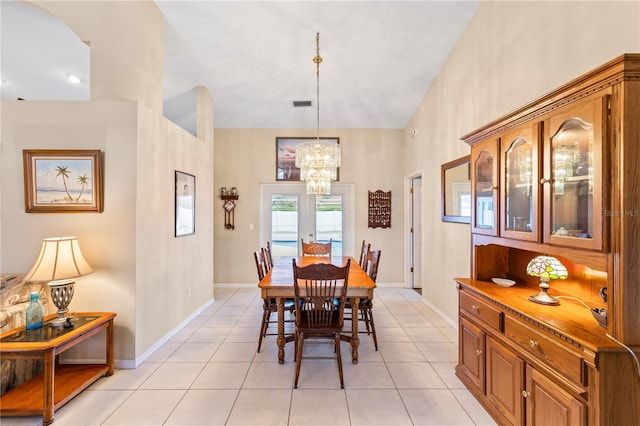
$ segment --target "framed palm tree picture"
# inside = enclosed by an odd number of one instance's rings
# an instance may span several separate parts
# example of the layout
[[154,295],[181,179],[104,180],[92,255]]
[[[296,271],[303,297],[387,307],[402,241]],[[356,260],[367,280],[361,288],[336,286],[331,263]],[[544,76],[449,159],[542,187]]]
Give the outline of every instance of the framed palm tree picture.
[[25,212],[31,213],[101,212],[103,211],[102,169],[102,153],[98,150],[23,150],[24,181],[25,189]]

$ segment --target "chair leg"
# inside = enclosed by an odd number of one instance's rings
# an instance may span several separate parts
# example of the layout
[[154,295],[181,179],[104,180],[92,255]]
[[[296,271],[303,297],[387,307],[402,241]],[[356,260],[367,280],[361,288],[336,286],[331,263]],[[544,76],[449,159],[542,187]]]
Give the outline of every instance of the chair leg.
[[343,372],[341,356],[340,343],[340,333],[335,333],[335,350],[337,358],[338,368],[341,387],[341,389],[344,389],[344,383]]
[[302,357],[303,346],[304,340],[304,336],[300,334],[297,333],[296,336],[297,337],[296,341],[297,345],[296,366],[295,372],[294,389],[297,389],[300,370]]
[[267,310],[263,310],[262,321],[261,327],[260,328],[260,332],[258,345],[257,352],[260,353],[261,346],[262,340],[267,331],[268,325],[269,316],[269,312]]
[[376,334],[374,321],[372,311],[372,309],[368,308],[367,309],[368,321],[366,322],[370,322],[371,326],[372,334],[374,342],[375,350],[378,351],[377,337]]
[[362,319],[365,324],[368,336],[369,335],[371,334],[371,330],[369,322],[368,312],[367,308],[364,308],[359,311],[361,311]]

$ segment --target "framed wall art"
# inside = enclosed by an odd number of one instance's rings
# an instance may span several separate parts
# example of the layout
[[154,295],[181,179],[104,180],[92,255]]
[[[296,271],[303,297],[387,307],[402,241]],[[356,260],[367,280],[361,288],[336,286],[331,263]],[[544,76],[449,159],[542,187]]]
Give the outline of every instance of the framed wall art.
[[196,188],[195,176],[193,175],[175,170],[175,237],[178,237],[195,234],[195,192]]
[[[276,181],[300,181],[300,169],[295,166],[296,152],[296,146],[301,143],[308,142],[317,139],[316,137],[276,137]],[[339,145],[339,138],[335,137],[320,137],[321,140],[326,141],[333,141]],[[339,169],[338,171],[338,181],[339,179]]]
[[103,212],[103,204],[102,153],[98,150],[23,150],[24,185],[25,189],[25,212],[30,213]]

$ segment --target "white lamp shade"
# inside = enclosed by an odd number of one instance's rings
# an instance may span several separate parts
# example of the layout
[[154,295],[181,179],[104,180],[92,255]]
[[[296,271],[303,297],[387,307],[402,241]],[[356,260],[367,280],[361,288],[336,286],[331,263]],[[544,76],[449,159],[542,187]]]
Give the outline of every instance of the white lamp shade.
[[25,277],[25,281],[37,282],[42,281],[48,282],[73,278],[91,273],[93,270],[85,260],[80,249],[77,237],[63,237],[59,238],[44,238],[40,254],[32,269]]

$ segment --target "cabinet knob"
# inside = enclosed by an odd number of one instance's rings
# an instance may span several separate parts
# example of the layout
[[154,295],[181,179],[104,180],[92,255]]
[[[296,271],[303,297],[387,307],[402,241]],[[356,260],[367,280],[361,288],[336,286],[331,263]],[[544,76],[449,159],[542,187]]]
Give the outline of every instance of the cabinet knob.
[[482,354],[482,350],[476,350],[476,354],[479,356],[483,355]]
[[530,396],[530,392],[529,392],[525,390],[522,391],[522,395],[524,398],[528,398]]
[[529,343],[529,345],[533,348],[537,347],[538,346],[538,342],[533,340],[530,340]]
[[473,311],[477,312],[479,311],[479,307],[476,305],[472,305],[472,310],[475,310]]
[[550,179],[542,178],[540,180],[540,184],[550,183],[551,181]]

